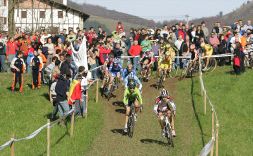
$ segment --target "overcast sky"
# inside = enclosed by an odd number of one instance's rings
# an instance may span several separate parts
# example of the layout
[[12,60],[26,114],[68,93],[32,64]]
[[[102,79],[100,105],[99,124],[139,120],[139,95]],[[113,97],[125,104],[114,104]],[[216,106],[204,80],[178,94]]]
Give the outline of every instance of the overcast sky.
[[115,10],[149,19],[152,19],[156,21],[176,19],[183,19],[187,13],[191,18],[198,18],[202,17],[218,15],[221,10],[224,14],[228,13],[242,5],[243,3],[249,0],[71,0],[80,3],[86,2],[86,3],[99,5],[107,8],[111,10]]

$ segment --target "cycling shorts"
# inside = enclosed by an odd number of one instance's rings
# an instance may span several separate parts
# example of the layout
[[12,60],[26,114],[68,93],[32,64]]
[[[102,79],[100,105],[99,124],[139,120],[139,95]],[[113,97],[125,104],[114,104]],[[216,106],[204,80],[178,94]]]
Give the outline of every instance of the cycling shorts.
[[116,77],[118,73],[121,73],[119,72],[112,72],[111,71],[112,77]]
[[171,65],[169,64],[160,64],[160,68],[163,69],[168,70],[166,69],[170,69]]

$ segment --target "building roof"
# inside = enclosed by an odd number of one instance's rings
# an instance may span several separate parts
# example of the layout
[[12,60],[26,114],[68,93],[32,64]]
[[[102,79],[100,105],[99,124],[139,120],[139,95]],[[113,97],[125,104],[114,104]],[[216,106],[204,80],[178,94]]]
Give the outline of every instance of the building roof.
[[88,19],[90,15],[88,15],[88,14],[84,12],[83,7],[82,9],[81,5],[79,5],[71,1],[69,1],[67,0],[67,5],[63,4],[63,0],[49,0],[49,2],[56,4],[67,9],[70,9],[78,12],[84,16],[86,20],[87,19]]

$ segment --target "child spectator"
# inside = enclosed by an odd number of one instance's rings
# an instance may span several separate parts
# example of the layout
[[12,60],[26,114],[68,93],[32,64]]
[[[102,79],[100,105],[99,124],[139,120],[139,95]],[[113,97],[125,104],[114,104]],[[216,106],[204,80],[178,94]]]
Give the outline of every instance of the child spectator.
[[35,88],[39,89],[41,85],[40,83],[42,66],[43,65],[42,60],[39,56],[37,51],[34,51],[34,56],[31,62],[32,70],[32,89],[36,89]]
[[23,53],[22,51],[18,51],[17,55],[18,56],[14,58],[11,63],[10,68],[11,66],[11,70],[13,73],[13,81],[11,87],[12,92],[14,92],[16,85],[16,83],[19,83],[19,92],[23,92],[23,81],[24,83],[23,76],[24,71],[25,73],[26,67],[25,63],[24,61],[22,57],[23,57]]

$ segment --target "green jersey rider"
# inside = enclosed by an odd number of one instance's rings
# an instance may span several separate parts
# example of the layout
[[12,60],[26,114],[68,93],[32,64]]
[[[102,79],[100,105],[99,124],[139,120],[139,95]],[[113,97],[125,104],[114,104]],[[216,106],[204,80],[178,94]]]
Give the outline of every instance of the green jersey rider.
[[127,125],[128,119],[130,112],[130,108],[133,103],[135,106],[135,114],[136,112],[135,121],[137,117],[137,113],[139,110],[141,104],[142,106],[142,99],[140,91],[136,86],[136,83],[134,81],[130,81],[128,84],[128,87],[125,89],[124,94],[123,102],[126,108],[126,114],[125,114],[126,116],[125,121],[124,132],[127,133],[127,127],[128,129]]

